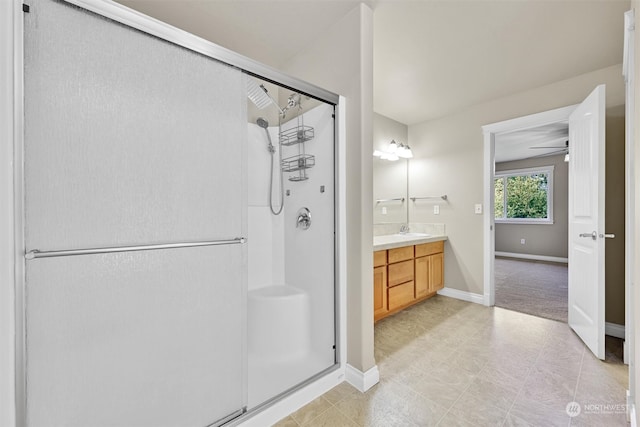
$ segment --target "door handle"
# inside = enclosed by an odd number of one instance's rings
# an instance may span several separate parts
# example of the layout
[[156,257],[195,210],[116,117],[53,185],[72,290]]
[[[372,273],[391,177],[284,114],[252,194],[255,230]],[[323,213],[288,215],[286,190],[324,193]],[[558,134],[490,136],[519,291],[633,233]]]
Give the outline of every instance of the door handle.
[[604,234],[600,234],[599,237],[602,238],[607,238],[611,239],[615,238],[615,234],[610,234],[606,233]]
[[593,233],[583,233],[579,234],[579,237],[590,237],[594,240],[596,240],[598,236],[597,232],[595,231],[591,232]]

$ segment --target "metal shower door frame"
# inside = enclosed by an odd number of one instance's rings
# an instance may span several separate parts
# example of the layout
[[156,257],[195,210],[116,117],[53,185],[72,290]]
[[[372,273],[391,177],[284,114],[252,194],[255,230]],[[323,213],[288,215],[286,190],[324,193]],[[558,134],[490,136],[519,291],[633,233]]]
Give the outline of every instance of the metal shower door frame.
[[[336,358],[335,365],[318,374],[296,387],[283,393],[280,397],[289,395],[323,376],[344,366],[346,342],[344,322],[346,317],[345,299],[346,293],[342,282],[346,275],[346,268],[341,261],[346,251],[346,242],[341,230],[345,220],[344,184],[340,179],[345,173],[344,160],[345,148],[338,143],[344,138],[345,99],[336,94],[294,77],[208,41],[114,2],[98,0],[60,0],[198,53],[241,70],[245,73],[306,95],[334,106],[334,260],[334,288],[335,292],[334,309]],[[0,269],[0,278],[12,287],[7,293],[14,298],[13,311],[15,338],[13,350],[14,375],[15,425],[25,425],[26,405],[25,316],[25,280],[24,197],[23,178],[24,119],[24,84],[23,75],[24,29],[23,20],[24,6],[22,0],[11,0],[3,5],[2,11],[12,11],[1,18],[3,23],[9,23],[5,28],[14,35],[9,39],[14,55],[0,60],[1,65],[13,64],[12,80],[13,94],[0,105],[12,114],[8,121],[11,125],[3,135],[12,135],[6,140],[10,146],[6,152],[0,152],[0,161],[10,160],[11,166],[6,173],[13,177],[13,193],[0,189],[0,197],[5,207],[0,210],[1,232],[8,234],[7,230],[12,229],[14,233],[0,248],[9,254],[13,270]],[[2,296],[7,295],[2,288]],[[0,184],[7,183],[3,178]]]

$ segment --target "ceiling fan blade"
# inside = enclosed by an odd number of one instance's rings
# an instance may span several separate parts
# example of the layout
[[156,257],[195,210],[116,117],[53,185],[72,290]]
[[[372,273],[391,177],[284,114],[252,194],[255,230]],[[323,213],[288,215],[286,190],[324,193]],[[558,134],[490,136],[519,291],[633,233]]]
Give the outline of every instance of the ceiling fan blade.
[[534,149],[568,149],[569,147],[569,141],[567,140],[563,146],[537,146],[529,147],[527,148]]
[[566,149],[569,147],[563,146],[539,146],[535,147],[527,147],[530,149]]
[[568,149],[566,148],[564,148],[562,149],[546,153],[544,153],[528,157],[529,158],[534,158],[541,157],[552,156],[558,154],[564,153],[568,153]]

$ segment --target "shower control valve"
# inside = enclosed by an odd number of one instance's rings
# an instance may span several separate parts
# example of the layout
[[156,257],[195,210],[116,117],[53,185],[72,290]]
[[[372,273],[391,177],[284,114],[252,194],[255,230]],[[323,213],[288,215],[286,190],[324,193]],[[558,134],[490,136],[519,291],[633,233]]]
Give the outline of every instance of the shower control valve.
[[297,221],[296,228],[302,228],[303,230],[307,230],[311,225],[311,214],[308,208],[304,207],[298,211],[297,216]]

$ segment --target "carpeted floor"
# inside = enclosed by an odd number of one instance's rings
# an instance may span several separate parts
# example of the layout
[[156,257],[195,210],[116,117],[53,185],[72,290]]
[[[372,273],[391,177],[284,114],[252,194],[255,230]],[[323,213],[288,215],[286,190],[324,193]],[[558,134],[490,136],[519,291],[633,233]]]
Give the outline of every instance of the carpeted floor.
[[568,285],[567,264],[537,262],[495,257],[495,305],[504,308],[541,317],[560,321],[566,323],[568,319]]

